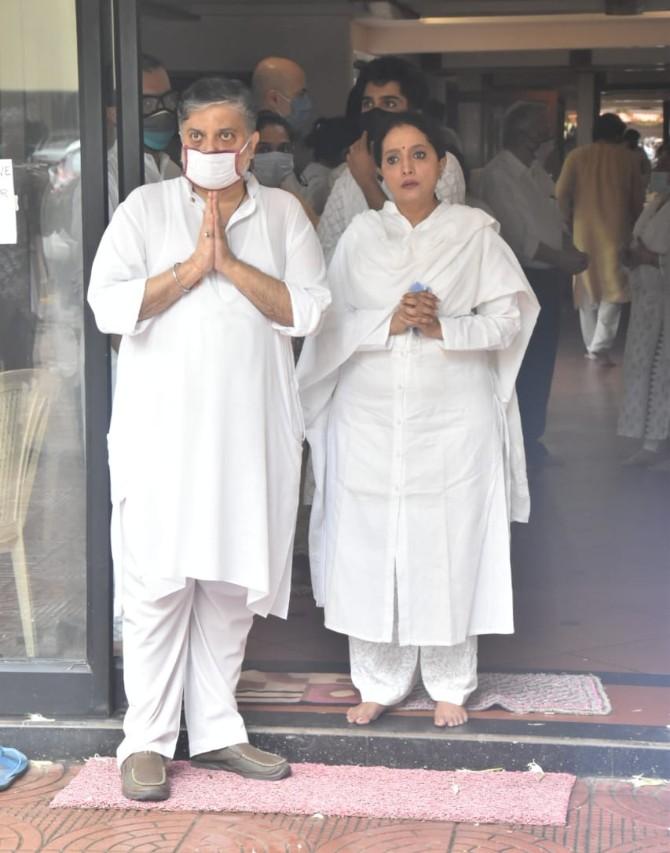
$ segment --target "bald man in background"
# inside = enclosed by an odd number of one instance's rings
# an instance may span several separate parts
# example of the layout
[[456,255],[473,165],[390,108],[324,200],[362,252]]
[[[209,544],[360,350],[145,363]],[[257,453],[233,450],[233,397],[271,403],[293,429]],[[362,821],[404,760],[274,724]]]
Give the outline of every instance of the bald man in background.
[[252,77],[252,87],[258,109],[272,111],[287,119],[298,135],[303,136],[310,130],[312,117],[312,103],[306,85],[306,74],[302,67],[292,60],[281,57],[265,57],[255,66]]

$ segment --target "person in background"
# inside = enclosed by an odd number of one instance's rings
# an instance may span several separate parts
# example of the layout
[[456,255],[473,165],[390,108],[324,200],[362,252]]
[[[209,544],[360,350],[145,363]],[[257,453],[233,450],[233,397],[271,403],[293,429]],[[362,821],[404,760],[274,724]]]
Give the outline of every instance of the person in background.
[[641,447],[623,464],[644,467],[659,464],[670,470],[661,452],[670,434],[670,190],[652,197],[645,207],[634,228],[631,248],[624,254],[624,262],[630,270],[631,290],[631,314],[627,331],[623,365],[623,392],[619,413],[617,434],[642,441]]
[[299,64],[290,59],[279,57],[266,57],[257,63],[252,74],[252,89],[258,111],[269,111],[278,114],[286,119],[297,135],[304,136],[311,126],[312,114],[312,103],[307,87],[305,71]]
[[549,453],[541,440],[546,428],[547,411],[559,340],[561,297],[568,285],[569,276],[585,270],[589,258],[573,246],[565,232],[561,214],[556,201],[553,181],[534,158],[538,148],[550,134],[547,112],[543,104],[536,102],[523,102],[513,106],[506,114],[503,129],[503,149],[482,170],[479,181],[479,193],[501,225],[501,235],[513,250],[541,306],[540,315],[524,357],[517,381],[517,390],[528,466],[538,465]]
[[258,115],[256,129],[259,134],[259,141],[254,155],[253,170],[256,177],[263,186],[279,188],[292,193],[300,202],[313,225],[317,226],[318,218],[306,199],[306,184],[295,174],[294,151],[294,132],[287,120],[276,113],[261,110]]
[[654,172],[670,172],[670,143],[660,143],[655,150]]
[[439,100],[431,98],[428,102],[426,108],[426,112],[439,127],[448,150],[457,150],[462,156],[463,146],[462,141],[458,133],[454,129],[447,126],[447,112],[446,105]]
[[[168,73],[161,61],[153,56],[143,54],[141,58],[142,80],[142,120],[144,176],[144,183],[148,184],[181,176],[181,169],[169,156],[166,151],[177,132],[176,108],[179,94],[173,90]],[[115,140],[108,152],[107,164],[108,168],[108,198],[110,217],[119,203],[119,191],[118,187],[119,175],[118,148]],[[108,106],[107,111],[108,122],[116,128],[116,106]]]
[[557,196],[564,218],[571,230],[575,246],[590,257],[588,268],[576,275],[573,281],[575,303],[579,310],[580,322],[586,357],[604,366],[613,365],[610,354],[618,329],[622,304],[629,300],[626,278],[621,261],[621,252],[629,246],[633,226],[642,209],[644,194],[638,160],[627,147],[621,144],[626,126],[616,114],[606,113],[595,119],[592,143],[575,149],[566,157],[556,188]]
[[297,200],[285,191],[262,187],[248,171],[257,142],[256,117],[250,92],[238,81],[207,77],[190,85],[178,106],[184,177],[136,188],[118,208],[102,238],[92,268],[88,300],[102,333],[122,335],[109,441],[114,560],[122,565],[124,624],[124,683],[128,704],[118,756],[124,796],[134,800],[164,800],[171,794],[165,761],[173,756],[179,734],[183,697],[192,763],[261,780],[279,780],[291,771],[285,759],[250,746],[234,695],[254,614],[287,617],[302,448],[303,430],[290,338],[314,333],[330,300],[321,250],[315,233]]
[[649,185],[649,191],[656,193],[664,193],[670,190],[670,145],[664,143],[660,143],[655,150],[654,165],[651,173]]
[[329,195],[335,182],[345,167],[347,151],[360,134],[358,121],[346,117],[318,118],[305,140],[305,144],[312,152],[313,159],[304,169],[301,176],[306,185],[306,196],[318,216],[322,214]]
[[[177,132],[177,119],[176,114],[178,95],[173,89],[167,70],[160,60],[145,53],[140,58],[142,73],[142,115],[144,183],[151,184],[179,177],[183,171],[169,156],[166,151]],[[119,204],[119,163],[116,136],[117,113],[110,68],[108,78],[106,117],[111,142],[107,152],[108,214],[111,219]],[[82,217],[81,184],[79,180],[73,191],[69,228],[75,249],[72,263],[80,266],[82,262],[80,247],[82,239]],[[123,615],[122,608],[122,586],[121,567],[114,564],[113,638],[116,643],[121,641]],[[119,336],[112,334],[111,339],[111,383],[113,395],[116,382],[117,354],[120,343]],[[78,276],[83,276],[83,272],[79,271]]]
[[316,603],[325,607],[325,627],[349,635],[352,680],[363,700],[346,712],[349,723],[367,725],[410,693],[419,668],[426,688],[435,701],[434,722],[437,727],[461,726],[467,719],[464,703],[477,684],[477,635],[513,632],[512,593],[509,541],[511,520],[527,521],[529,501],[514,381],[539,307],[511,250],[497,234],[497,223],[481,210],[438,202],[436,192],[446,156],[442,134],[424,115],[400,114],[392,116],[375,142],[374,156],[394,200],[356,217],[340,240],[327,273],[334,302],[318,335],[306,341],[297,370],[317,485],[310,525],[310,554]]
[[[362,68],[357,81],[348,98],[347,115],[359,117],[362,134],[350,147],[347,156],[347,166],[334,184],[320,220],[318,231],[326,260],[330,261],[338,241],[354,217],[369,209],[380,210],[388,199],[387,189],[379,179],[377,166],[370,149],[375,126],[380,125],[379,112],[425,111],[429,99],[427,82],[420,70],[402,58],[387,55],[372,61]],[[456,157],[447,156],[436,189],[438,198],[453,203],[463,203],[465,196],[465,183],[462,171]]]
[[641,135],[639,131],[633,128],[628,128],[625,132],[623,138],[624,144],[632,151],[639,162],[643,188],[646,192],[649,186],[651,171],[651,163],[644,149],[640,143]]

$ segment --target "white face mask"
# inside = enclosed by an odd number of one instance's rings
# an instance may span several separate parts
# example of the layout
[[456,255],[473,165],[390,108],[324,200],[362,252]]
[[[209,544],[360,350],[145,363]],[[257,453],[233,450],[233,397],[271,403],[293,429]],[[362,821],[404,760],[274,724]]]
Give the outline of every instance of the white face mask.
[[238,151],[203,152],[197,149],[183,146],[182,158],[185,177],[194,185],[203,189],[212,190],[222,190],[237,182],[244,175],[239,170],[239,159],[251,140],[247,140],[244,146]]
[[259,182],[263,185],[269,187],[278,187],[294,172],[294,161],[293,154],[286,152],[274,151],[257,154],[254,157],[254,161],[253,170]]

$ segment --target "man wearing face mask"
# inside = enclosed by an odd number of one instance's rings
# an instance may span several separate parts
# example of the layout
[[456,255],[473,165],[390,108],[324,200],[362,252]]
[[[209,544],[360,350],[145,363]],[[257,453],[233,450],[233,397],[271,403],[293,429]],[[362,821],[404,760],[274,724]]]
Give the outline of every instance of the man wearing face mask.
[[271,111],[285,118],[298,136],[304,136],[310,130],[312,118],[312,102],[306,87],[306,75],[301,66],[292,60],[281,57],[266,57],[255,66],[252,76],[252,88],[258,111]]
[[[154,57],[146,54],[141,56],[142,78],[142,106],[143,120],[142,125],[144,153],[144,183],[152,183],[176,177],[181,174],[181,169],[174,163],[166,152],[167,147],[176,135],[177,129],[176,108],[178,96],[172,89],[168,73],[160,61]],[[119,204],[118,185],[119,168],[117,147],[115,142],[108,152],[108,196],[110,216]],[[111,106],[107,108],[108,122],[116,126],[116,107]]]
[[258,181],[264,186],[279,188],[291,193],[299,200],[313,225],[317,224],[318,218],[311,206],[304,197],[306,186],[295,173],[294,152],[295,135],[289,122],[278,114],[268,111],[261,111],[258,116],[256,129],[259,134],[259,141],[254,155],[253,170]]
[[568,277],[584,270],[588,264],[588,256],[576,249],[565,231],[556,199],[553,181],[536,160],[537,149],[551,136],[545,107],[536,101],[513,104],[505,116],[503,131],[503,148],[482,171],[480,182],[480,194],[501,224],[501,235],[514,251],[540,303],[541,310],[517,379],[517,387],[527,460],[530,466],[540,464],[549,454],[540,440],[545,430],[546,415],[558,346],[561,296],[568,286]]
[[[361,136],[349,149],[346,168],[334,184],[320,220],[318,231],[326,261],[329,262],[339,239],[355,216],[369,209],[381,209],[389,196],[379,179],[377,167],[371,152],[371,143],[377,126],[383,123],[385,112],[425,111],[429,100],[428,85],[421,71],[399,57],[388,56],[373,60],[362,69],[356,84],[349,97],[346,114],[359,116]],[[447,155],[445,168],[435,189],[439,200],[463,204],[465,197],[465,183],[462,170],[455,157]]]
[[193,764],[265,781],[281,780],[291,771],[285,759],[252,747],[234,697],[253,615],[287,617],[304,426],[297,391],[291,338],[313,335],[330,300],[321,250],[313,229],[293,195],[260,185],[249,170],[258,138],[251,94],[240,81],[209,77],[194,82],[179,99],[178,114],[184,176],[136,188],[118,208],[99,244],[87,296],[101,332],[123,335],[109,437],[113,558],[123,569],[124,684],[128,703],[122,742],[117,753],[125,797],[136,800],[163,800],[170,794],[166,760],[173,756],[179,734],[182,697]]

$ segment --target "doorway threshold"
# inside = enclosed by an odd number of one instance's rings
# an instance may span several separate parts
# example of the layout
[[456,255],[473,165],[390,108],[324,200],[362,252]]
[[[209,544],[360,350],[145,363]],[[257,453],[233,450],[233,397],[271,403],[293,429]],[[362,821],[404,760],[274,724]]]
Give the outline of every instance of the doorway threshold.
[[[283,754],[291,761],[435,769],[486,769],[525,770],[533,761],[546,772],[569,772],[582,776],[670,778],[670,727],[662,725],[636,725],[579,719],[572,721],[549,719],[543,721],[519,719],[513,715],[481,712],[457,729],[437,729],[426,712],[387,713],[372,726],[358,727],[347,724],[342,710],[316,706],[248,706],[244,709],[250,740],[259,747]],[[79,760],[95,755],[113,755],[122,738],[122,714],[102,719],[27,720],[22,718],[0,718],[0,743],[16,747],[35,760]],[[186,734],[181,732],[176,758],[187,758]]]

